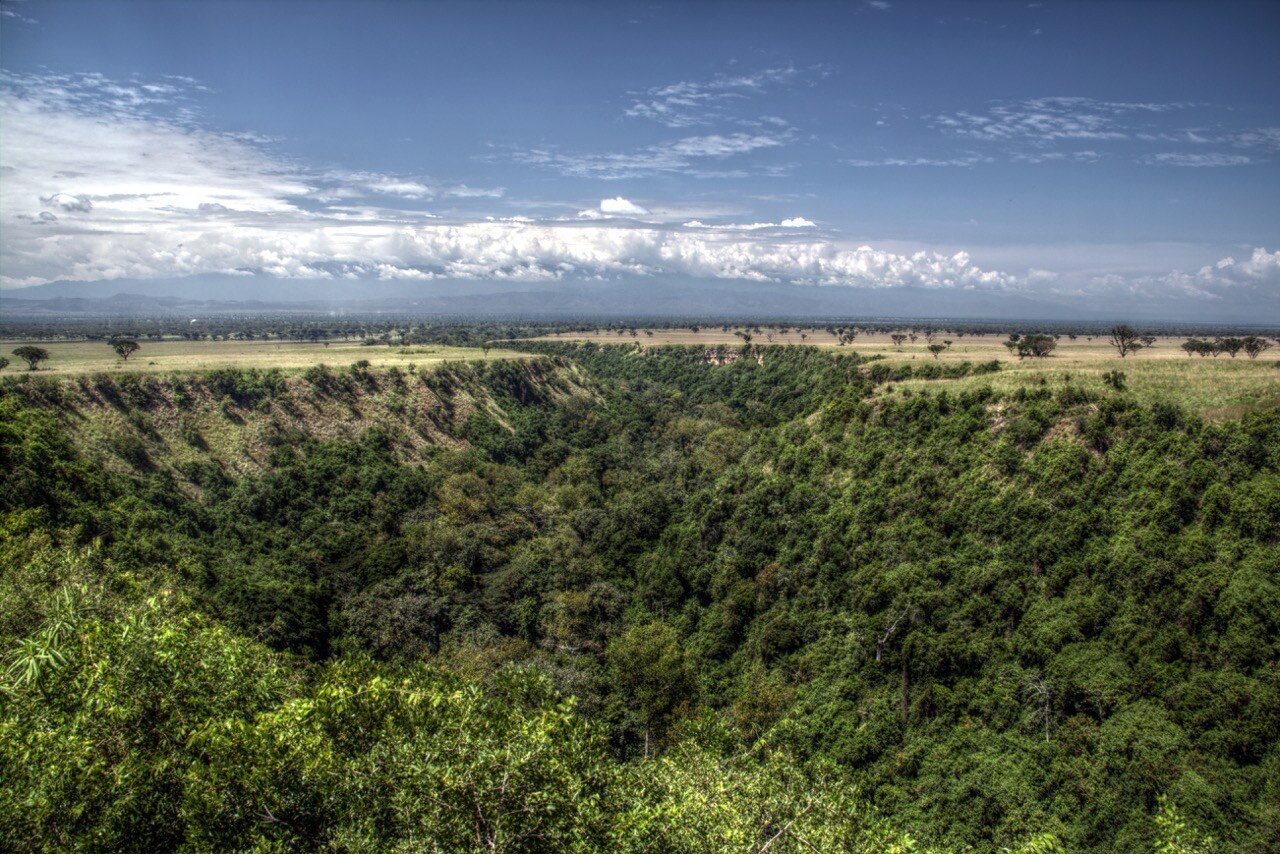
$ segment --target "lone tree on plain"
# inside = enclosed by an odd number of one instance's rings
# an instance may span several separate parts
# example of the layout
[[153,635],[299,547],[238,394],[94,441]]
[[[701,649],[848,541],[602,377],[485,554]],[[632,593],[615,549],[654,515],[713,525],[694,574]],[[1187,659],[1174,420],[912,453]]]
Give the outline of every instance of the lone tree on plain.
[[948,349],[949,343],[945,344],[932,343],[926,348],[931,352],[936,360],[940,358],[940,353]]
[[1110,335],[1109,343],[1116,348],[1121,358],[1125,358],[1128,354],[1149,346],[1139,332],[1126,324],[1121,324],[1112,328]]
[[1019,357],[1030,356],[1037,358],[1047,358],[1056,347],[1057,342],[1053,335],[1046,334],[1027,334],[1017,344],[1017,350]]
[[17,356],[27,362],[29,371],[36,371],[40,362],[50,359],[50,353],[43,348],[31,345],[25,345],[19,347],[12,351],[13,355]]
[[128,339],[115,339],[110,342],[113,349],[123,360],[127,361],[130,355],[140,349],[140,345],[136,340]]
[[900,348],[907,337],[905,334],[899,333],[893,333],[890,337],[896,347]]

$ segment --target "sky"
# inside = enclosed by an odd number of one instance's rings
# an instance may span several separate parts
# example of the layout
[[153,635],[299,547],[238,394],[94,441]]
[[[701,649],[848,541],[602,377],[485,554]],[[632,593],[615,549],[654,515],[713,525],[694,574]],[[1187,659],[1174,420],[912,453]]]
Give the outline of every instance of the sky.
[[350,281],[354,294],[374,281],[569,281],[669,277],[859,288],[937,288],[1052,296],[1085,304],[1114,297],[1280,307],[1280,3],[927,2],[876,0],[836,3],[382,2],[0,2],[0,287],[12,289],[62,280],[162,279],[212,273]]

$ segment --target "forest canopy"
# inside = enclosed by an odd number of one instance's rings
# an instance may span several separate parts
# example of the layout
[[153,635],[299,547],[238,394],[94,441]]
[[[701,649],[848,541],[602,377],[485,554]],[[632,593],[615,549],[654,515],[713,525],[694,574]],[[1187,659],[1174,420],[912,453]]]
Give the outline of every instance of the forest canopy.
[[1178,408],[1065,385],[1000,394],[982,385],[879,396],[884,383],[996,373],[998,365],[925,361],[913,369],[807,347],[757,348],[732,361],[696,348],[524,343],[533,358],[412,372],[352,367],[43,380],[22,374],[0,380],[0,651],[0,841],[10,850],[224,848],[592,850],[1270,850],[1280,841],[1280,413],[1272,407],[1214,424]]

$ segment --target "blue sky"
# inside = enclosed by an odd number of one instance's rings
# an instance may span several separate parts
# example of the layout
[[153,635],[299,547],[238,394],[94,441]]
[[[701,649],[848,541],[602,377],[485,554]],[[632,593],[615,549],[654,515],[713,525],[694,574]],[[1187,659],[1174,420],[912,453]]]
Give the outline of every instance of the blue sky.
[[1040,291],[1083,300],[1115,293],[1217,300],[1276,298],[1280,282],[1280,3],[863,2],[833,3],[70,3],[4,0],[0,7],[0,64],[5,70],[0,117],[0,283],[9,288],[61,279],[155,278],[214,272],[300,277],[546,279],[678,275],[862,287],[922,286]]

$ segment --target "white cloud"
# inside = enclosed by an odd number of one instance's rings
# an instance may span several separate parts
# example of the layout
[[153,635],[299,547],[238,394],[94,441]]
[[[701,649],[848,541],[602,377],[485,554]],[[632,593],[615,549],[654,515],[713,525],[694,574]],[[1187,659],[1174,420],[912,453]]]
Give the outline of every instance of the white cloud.
[[[1091,163],[1104,157],[1100,151],[1071,149],[1070,144],[1086,142],[1127,147],[1128,155],[1145,164],[1210,167],[1262,163],[1257,157],[1219,152],[1150,152],[1150,143],[1179,143],[1203,148],[1207,145],[1270,152],[1280,151],[1280,128],[1268,127],[1240,130],[1169,127],[1170,118],[1179,112],[1208,106],[1187,102],[1113,102],[1081,97],[1046,97],[995,103],[982,112],[963,111],[926,117],[932,126],[946,134],[989,143],[997,143],[1011,162],[1032,163],[1066,162]],[[874,165],[875,161],[859,161],[857,165]]]
[[49,196],[41,197],[40,201],[45,204],[59,209],[66,212],[87,212],[93,209],[93,203],[88,196],[83,194],[77,195],[66,193],[55,193]]
[[929,158],[925,157],[903,158],[884,158],[876,160],[860,159],[851,159],[844,161],[848,165],[865,168],[876,167],[969,167],[980,164],[994,162],[992,157],[975,154],[967,154],[962,156],[947,158]]
[[1134,132],[1125,118],[1136,114],[1162,113],[1191,106],[1183,103],[1110,102],[1081,97],[1045,97],[1013,102],[999,102],[983,113],[961,112],[934,116],[930,119],[935,126],[951,134],[992,141],[1028,141],[1041,143],[1062,140],[1113,140],[1129,138]]
[[1238,262],[1234,257],[1226,257],[1213,264],[1203,266],[1193,274],[1176,271],[1167,274],[1140,276],[1128,278],[1116,275],[1097,276],[1092,281],[1093,289],[1110,292],[1121,291],[1144,296],[1168,296],[1173,294],[1204,299],[1221,299],[1225,297],[1250,295],[1267,301],[1280,300],[1280,251],[1271,252],[1264,248],[1254,248],[1247,259]]
[[472,188],[464,184],[446,188],[440,191],[441,196],[464,199],[471,198],[502,198],[505,194],[505,188],[500,187],[492,188]]
[[1156,153],[1139,158],[1139,161],[1151,165],[1161,165],[1200,168],[1208,168],[1247,165],[1253,162],[1252,158],[1244,155],[1216,153]]
[[[811,226],[799,217],[749,236],[742,227],[719,232],[683,227],[501,221],[433,223],[424,212],[393,206],[333,204],[368,192],[407,201],[430,193],[427,182],[368,172],[310,173],[271,155],[254,139],[210,132],[171,109],[185,82],[164,83],[168,96],[138,84],[123,85],[96,76],[85,80],[46,77],[9,80],[0,95],[5,134],[0,142],[0,162],[6,178],[0,200],[0,264],[7,287],[63,279],[88,280],[250,271],[292,277],[378,276],[529,279],[665,274],[854,286],[1001,287],[1014,283],[1010,276],[977,268],[966,256],[917,253],[909,256],[870,249],[840,249],[827,241],[776,236]],[[721,159],[780,144],[773,135],[738,133],[689,137],[644,153],[663,169],[678,169],[697,159]],[[647,209],[620,196],[601,201],[600,213],[635,216]],[[74,223],[65,223],[47,208],[74,214]]]
[[602,200],[599,205],[599,209],[602,213],[627,216],[648,214],[649,211],[625,198],[620,196]]
[[409,199],[421,199],[430,197],[432,193],[429,187],[419,182],[399,180],[379,180],[366,185],[369,190],[376,193],[399,196]]
[[627,117],[651,119],[670,127],[682,128],[708,124],[725,116],[724,108],[730,104],[765,93],[769,89],[793,83],[802,78],[804,73],[792,66],[778,66],[743,75],[719,75],[706,81],[683,81],[646,90],[623,112]]
[[4,18],[14,20],[27,24],[36,24],[38,21],[22,14],[15,9],[10,7],[0,7],[0,18]]
[[794,217],[777,223],[767,222],[745,223],[726,223],[708,224],[696,219],[684,223],[683,228],[719,231],[737,231],[744,232],[774,229],[793,229],[816,228],[816,224],[802,217]]
[[666,173],[684,174],[694,177],[735,177],[752,173],[746,170],[732,171],[710,170],[698,164],[702,160],[721,160],[783,145],[793,139],[794,133],[790,129],[779,131],[741,132],[692,136],[627,152],[599,154],[568,154],[546,149],[536,149],[515,154],[514,159],[518,162],[550,168],[566,176],[614,180]]
[[1014,153],[1010,158],[1013,162],[1036,164],[1051,162],[1084,163],[1092,163],[1102,158],[1102,154],[1093,150],[1067,151],[1055,151],[1025,152]]
[[[438,220],[414,205],[434,190],[435,198],[501,195],[501,191],[473,191],[412,177],[369,172],[311,172],[272,153],[258,137],[203,130],[183,103],[198,84],[182,80],[118,83],[99,77],[8,78],[0,89],[0,284],[12,287],[56,280],[175,277],[203,273],[262,274],[280,277],[518,279],[531,281],[653,275],[877,288],[882,287],[1021,289],[1063,287],[1048,270],[1022,276],[977,265],[965,252],[893,251],[839,245],[813,231],[814,223],[802,216],[774,222],[705,225],[697,219],[682,224],[543,220],[520,218]],[[1215,297],[1232,289],[1275,291],[1280,254],[1257,249],[1246,261],[1226,259],[1192,274],[1123,279],[1115,287],[1194,292]],[[644,150],[662,169],[690,168],[698,160],[728,158],[780,143],[762,134],[707,134]],[[680,222],[683,218],[737,215],[705,206],[700,211],[646,203],[645,207],[620,195],[602,200],[595,210],[601,217],[647,217],[660,223]]]

